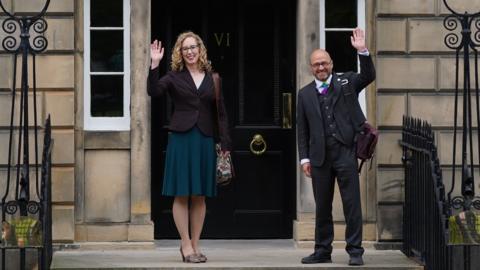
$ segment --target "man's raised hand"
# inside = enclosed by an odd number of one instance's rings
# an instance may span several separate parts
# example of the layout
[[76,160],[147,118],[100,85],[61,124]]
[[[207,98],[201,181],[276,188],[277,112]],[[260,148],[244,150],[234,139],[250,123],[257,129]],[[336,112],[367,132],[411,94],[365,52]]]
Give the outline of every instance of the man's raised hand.
[[359,52],[363,52],[367,50],[366,45],[365,39],[365,35],[363,30],[359,28],[357,28],[353,30],[351,38],[351,42],[353,47]]

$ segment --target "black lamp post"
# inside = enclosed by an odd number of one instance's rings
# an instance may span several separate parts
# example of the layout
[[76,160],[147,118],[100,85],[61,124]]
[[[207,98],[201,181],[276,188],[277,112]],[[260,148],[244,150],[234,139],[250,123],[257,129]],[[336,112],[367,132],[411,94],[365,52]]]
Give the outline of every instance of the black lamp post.
[[[13,79],[8,156],[6,187],[4,195],[1,199],[2,213],[2,222],[6,221],[7,214],[13,216],[28,217],[29,214],[38,215],[43,227],[43,240],[40,246],[28,246],[28,243],[18,240],[18,249],[20,249],[20,268],[25,270],[25,250],[29,248],[37,249],[42,254],[38,256],[40,269],[48,269],[51,259],[51,208],[50,179],[47,180],[43,178],[50,178],[51,137],[49,117],[46,123],[41,187],[39,187],[38,135],[37,113],[35,55],[45,50],[48,44],[47,40],[43,35],[47,29],[47,22],[43,18],[51,0],[46,0],[41,11],[34,16],[16,16],[5,9],[3,0],[0,0],[0,7],[6,18],[2,24],[2,30],[7,34],[0,43],[7,53],[13,54]],[[36,193],[39,201],[32,200],[30,190],[30,177],[29,114],[29,108],[28,95],[29,91],[28,74],[28,59],[31,55],[33,62],[33,104],[35,163]],[[15,128],[14,124],[16,89],[17,57],[21,54],[21,80],[19,122]],[[9,195],[12,167],[16,170],[15,195],[13,200],[9,200]],[[16,248],[2,246],[2,269],[6,269],[6,248]],[[13,142],[14,130],[18,130],[18,148],[14,150]],[[16,162],[12,160],[12,153],[17,150],[17,158]],[[47,156],[44,155],[47,150]]]
[[[477,137],[478,149],[476,149],[480,162],[480,120],[478,62],[478,49],[480,46],[480,12],[469,14],[467,11],[462,14],[452,9],[446,0],[442,0],[446,7],[451,13],[444,20],[444,26],[447,30],[452,31],[456,30],[460,24],[461,28],[460,36],[451,32],[446,35],[444,41],[447,47],[455,51],[456,55],[455,86],[455,101],[453,146],[452,183],[450,191],[448,193],[448,203],[450,207],[450,215],[453,209],[465,211],[480,210],[480,198],[475,195],[474,153],[472,132],[474,128],[472,124],[472,95],[474,92],[476,101],[477,133]],[[456,138],[458,127],[457,119],[459,103],[459,83],[460,59],[463,58],[463,99],[462,138],[461,172],[462,176],[461,180],[461,196],[451,197],[455,187],[456,155]],[[464,245],[464,269],[471,269],[471,261],[470,263],[471,250],[469,245]],[[474,57],[474,86],[471,85],[471,57]]]
[[[15,86],[16,82],[16,60],[18,55],[21,54],[22,61],[21,72],[21,93],[20,112],[18,157],[17,166],[21,166],[21,170],[17,170],[17,180],[20,189],[15,198],[18,202],[20,207],[20,212],[22,216],[27,216],[27,205],[30,200],[29,179],[29,128],[28,92],[29,88],[28,81],[28,55],[39,53],[45,50],[48,44],[47,40],[42,34],[47,30],[47,23],[42,17],[45,13],[49,4],[50,0],[47,0],[41,12],[34,16],[16,17],[6,10],[1,0],[0,1],[0,7],[7,16],[2,25],[3,30],[9,35],[3,39],[2,44],[4,50],[15,55],[14,60],[14,70],[12,104],[9,147],[7,186],[9,185],[12,148],[13,125],[14,111],[14,103],[16,92]],[[37,130],[36,86],[36,81],[34,76],[33,99],[34,110],[35,144],[35,160],[38,165]],[[31,28],[36,33],[41,35],[35,36],[30,44],[30,32]],[[20,27],[20,40],[18,45],[18,40],[13,35],[17,30]],[[19,142],[23,142],[23,147],[22,162],[20,162],[20,151],[22,143]],[[37,170],[37,181],[38,183],[38,168]],[[38,193],[38,185],[37,183],[37,193]],[[35,61],[33,65],[35,68]]]
[[[480,159],[480,124],[478,66],[478,49],[480,46],[480,12],[472,14],[466,12],[462,14],[457,12],[450,7],[446,0],[442,0],[451,14],[444,18],[444,26],[447,30],[452,31],[456,30],[460,24],[461,28],[460,36],[456,33],[451,32],[446,35],[444,41],[447,47],[456,51],[455,89],[454,126],[453,148],[452,185],[447,197],[453,209],[461,209],[466,211],[475,209],[480,210],[480,200],[475,194],[474,157],[473,140],[472,131],[474,130],[472,122],[472,94],[475,94],[476,101],[477,131],[478,148],[476,151]],[[455,187],[456,153],[456,138],[459,127],[457,122],[457,118],[459,107],[459,97],[460,88],[463,93],[462,141],[461,170],[462,174],[461,191],[462,196],[450,197]],[[459,80],[461,67],[459,62],[463,58],[463,87],[459,86]],[[471,57],[474,57],[474,86],[471,85]],[[472,30],[472,26],[477,29]]]

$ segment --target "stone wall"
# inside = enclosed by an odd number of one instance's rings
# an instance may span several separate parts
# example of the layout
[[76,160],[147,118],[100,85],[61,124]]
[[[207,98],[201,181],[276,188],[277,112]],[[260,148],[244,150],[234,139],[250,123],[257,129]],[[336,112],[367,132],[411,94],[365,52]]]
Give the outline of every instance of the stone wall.
[[130,65],[131,69],[130,92],[131,104],[130,108],[131,122],[131,129],[127,131],[92,131],[84,130],[83,123],[84,90],[83,85],[83,50],[84,37],[83,28],[84,24],[83,19],[83,0],[76,0],[75,20],[75,64],[77,68],[75,81],[76,87],[76,101],[77,105],[75,130],[76,184],[75,240],[79,242],[128,241],[153,241],[153,224],[150,219],[150,112],[149,99],[145,91],[149,57],[147,52],[150,36],[150,0],[132,0],[130,11]]
[[[131,1],[131,112],[131,130],[118,132],[99,132],[85,131],[83,127],[83,78],[84,61],[83,36],[84,23],[83,18],[83,0],[51,0],[45,19],[48,23],[48,28],[45,34],[48,41],[48,49],[37,57],[37,76],[39,123],[43,124],[49,113],[52,119],[54,145],[53,152],[53,237],[55,242],[92,241],[149,241],[153,239],[153,225],[150,220],[150,111],[149,100],[145,92],[148,63],[147,46],[150,36],[150,0],[139,0]],[[0,165],[7,164],[8,142],[8,128],[10,119],[12,78],[13,74],[13,57],[0,50],[0,154]],[[7,9],[21,15],[29,15],[41,9],[43,1],[19,0],[2,0]],[[0,168],[0,187],[4,187],[6,171]],[[0,30],[0,42],[6,35]],[[5,18],[0,12],[0,22]],[[17,87],[20,79],[18,72]],[[30,142],[33,146],[33,135]]]
[[[452,163],[452,128],[454,121],[454,99],[455,69],[454,52],[445,46],[444,39],[447,32],[443,25],[443,19],[448,13],[442,0],[378,0],[376,4],[377,102],[377,123],[381,131],[381,135],[377,150],[377,167],[378,240],[402,240],[402,211],[404,178],[401,160],[401,150],[398,141],[401,137],[402,114],[421,118],[431,123],[434,127],[441,163],[444,169],[444,180],[449,188],[449,176],[451,172],[445,166]],[[480,11],[480,0],[450,0],[451,6],[461,13],[465,11]],[[460,157],[457,152],[457,164]]]

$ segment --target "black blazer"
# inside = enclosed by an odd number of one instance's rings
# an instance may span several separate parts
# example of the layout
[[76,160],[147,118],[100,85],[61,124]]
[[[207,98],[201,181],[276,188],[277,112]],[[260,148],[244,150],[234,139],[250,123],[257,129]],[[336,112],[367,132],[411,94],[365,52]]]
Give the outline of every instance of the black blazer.
[[161,96],[168,92],[174,103],[174,110],[169,127],[169,131],[182,132],[187,131],[196,125],[205,136],[219,137],[221,144],[223,150],[231,150],[231,142],[228,130],[228,120],[223,98],[222,91],[220,91],[219,107],[217,117],[217,110],[213,80],[211,72],[206,74],[202,84],[203,91],[198,91],[192,78],[187,69],[178,72],[174,71],[170,71],[165,75],[159,79],[159,67],[149,71],[147,86],[147,91],[150,96],[154,97]]
[[[333,114],[339,131],[343,139],[348,146],[353,146],[356,132],[360,131],[360,127],[366,120],[358,101],[358,94],[375,79],[375,69],[371,57],[359,55],[361,71],[360,73],[349,72],[341,74],[333,74],[330,87],[333,87]],[[322,118],[315,81],[314,81],[301,89],[298,94],[297,105],[297,129],[299,158],[300,160],[308,158],[312,166],[321,166],[325,159],[325,136]]]

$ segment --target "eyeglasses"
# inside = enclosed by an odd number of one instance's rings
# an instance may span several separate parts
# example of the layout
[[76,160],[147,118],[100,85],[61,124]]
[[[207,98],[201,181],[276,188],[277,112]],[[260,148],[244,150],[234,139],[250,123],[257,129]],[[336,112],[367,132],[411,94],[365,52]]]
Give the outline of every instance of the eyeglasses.
[[319,68],[321,67],[325,68],[326,67],[332,63],[332,61],[327,61],[329,62],[323,62],[317,63],[319,62],[311,64],[311,67],[315,68]]
[[198,48],[200,46],[197,44],[195,45],[188,46],[186,47],[182,47],[181,50],[183,53],[187,53],[189,51],[187,50],[192,50],[192,51]]

